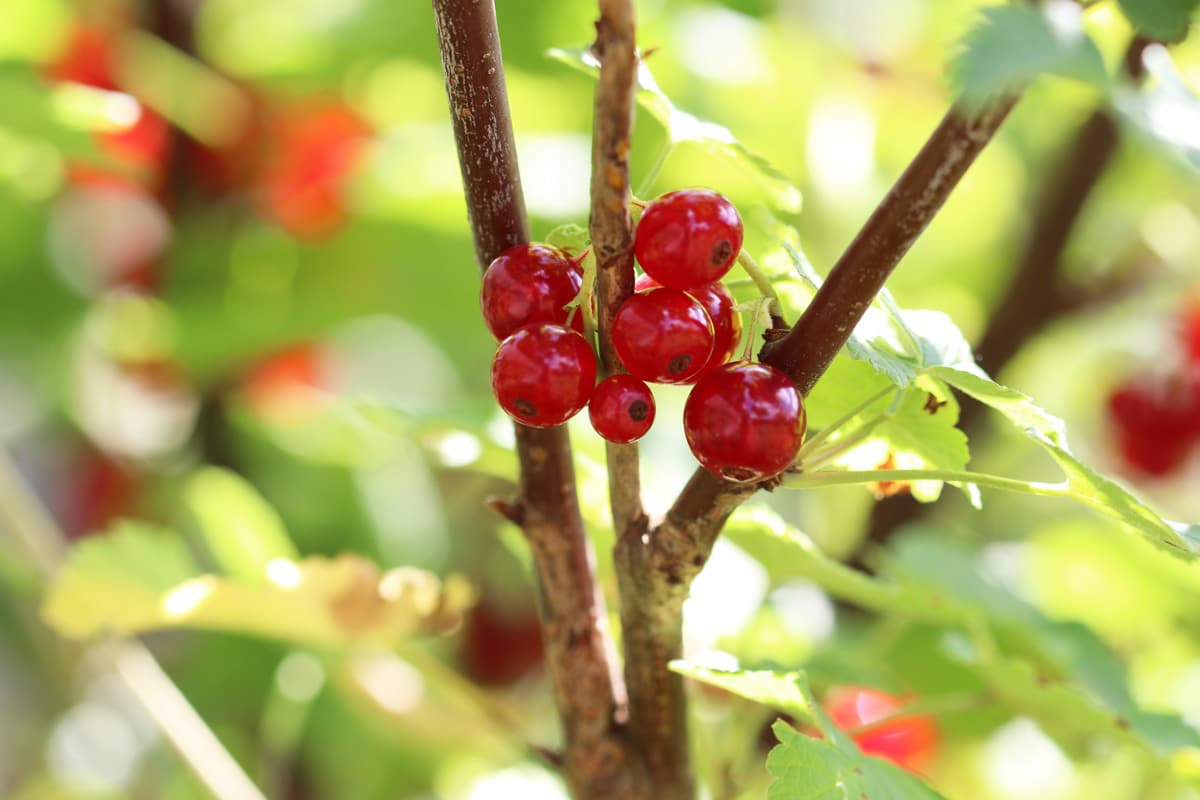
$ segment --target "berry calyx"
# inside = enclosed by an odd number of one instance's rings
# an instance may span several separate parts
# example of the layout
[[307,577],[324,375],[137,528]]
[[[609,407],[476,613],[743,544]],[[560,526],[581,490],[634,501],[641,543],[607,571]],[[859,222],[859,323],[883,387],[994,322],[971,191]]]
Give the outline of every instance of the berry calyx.
[[919,771],[928,765],[936,751],[940,736],[935,720],[928,715],[918,714],[899,716],[879,722],[899,712],[906,703],[900,698],[872,688],[852,686],[832,688],[825,697],[824,708],[835,725],[848,733],[863,753],[885,759],[911,771]]
[[802,442],[806,427],[806,414],[800,395],[792,381],[780,371],[767,365],[746,361],[737,361],[714,369],[699,380],[686,401],[683,420],[685,435],[692,452],[702,466],[717,477],[736,482],[761,481],[778,474],[791,464]]
[[[549,245],[533,243],[512,246],[493,260],[484,276],[481,293],[481,307],[485,323],[496,338],[501,341],[526,324],[545,322],[565,325],[570,312],[565,306],[577,296],[582,286],[583,277],[581,268],[562,251]],[[582,334],[582,314],[576,312],[572,326]]]
[[714,334],[712,322],[704,308],[699,302],[681,290],[660,288],[634,294],[626,299],[615,316],[612,327],[612,341],[618,356],[628,372],[642,380],[659,383],[686,384],[698,376],[707,363],[713,349]]
[[[691,383],[710,370],[727,362],[736,350],[743,328],[741,316],[736,310],[733,297],[724,285],[718,282],[700,285],[685,292],[699,302],[708,313],[714,329],[714,338],[713,349],[707,362]],[[635,289],[641,291],[661,286],[650,275],[642,275],[636,280]]]
[[654,421],[656,409],[653,396],[648,386],[641,380],[629,374],[617,374],[606,378],[597,385],[589,404],[589,415],[592,426],[602,438],[615,443],[624,444],[638,440],[648,432]]
[[503,410],[516,421],[530,427],[543,428],[564,423],[587,405],[595,384],[597,365],[594,353],[582,335],[562,325],[542,323],[525,326],[504,340],[496,352],[491,371],[492,390]]
[[687,289],[718,281],[727,273],[739,254],[743,239],[743,225],[737,211],[728,199],[716,192],[705,189],[684,189],[662,195],[647,206],[638,223],[635,241],[635,256],[647,274],[662,285],[670,288]]

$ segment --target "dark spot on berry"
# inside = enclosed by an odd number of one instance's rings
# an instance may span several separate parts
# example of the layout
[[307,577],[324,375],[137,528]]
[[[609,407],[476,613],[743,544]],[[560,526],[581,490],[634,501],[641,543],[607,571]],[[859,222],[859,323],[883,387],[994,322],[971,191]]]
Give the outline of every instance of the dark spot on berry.
[[733,248],[729,240],[721,240],[718,244],[713,247],[710,258],[713,265],[721,265],[727,262],[732,254]]
[[751,469],[740,467],[726,467],[721,470],[723,475],[731,480],[742,482],[750,480],[757,474]]
[[677,375],[687,370],[692,360],[692,356],[687,354],[681,354],[670,361],[668,365],[668,373],[672,375]]
[[635,400],[628,408],[628,414],[631,419],[638,422],[645,420],[649,412],[649,406],[645,401],[639,400]]
[[531,402],[524,398],[518,398],[512,402],[514,407],[522,416],[533,418],[537,415],[537,407]]

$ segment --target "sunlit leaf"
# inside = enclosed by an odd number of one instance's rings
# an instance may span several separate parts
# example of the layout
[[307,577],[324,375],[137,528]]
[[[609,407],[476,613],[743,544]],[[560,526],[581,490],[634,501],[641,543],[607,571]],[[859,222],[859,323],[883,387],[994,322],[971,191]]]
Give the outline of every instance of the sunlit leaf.
[[811,719],[813,713],[809,698],[802,688],[804,677],[800,672],[784,673],[762,670],[721,670],[677,659],[670,664],[671,671],[732,693],[748,700],[777,709],[800,719]]
[[[801,194],[789,177],[763,157],[754,153],[741,144],[728,128],[699,118],[677,107],[659,86],[646,63],[641,62],[638,70],[639,103],[662,124],[672,145],[687,142],[697,143],[744,166],[755,176],[766,191],[777,209],[788,214],[799,213],[802,202]],[[552,58],[594,76],[598,74],[599,63],[589,50],[553,48],[547,54]]]
[[1200,0],[1118,0],[1119,6],[1132,25],[1149,37],[1164,42],[1178,42],[1184,39]]
[[768,755],[767,768],[776,779],[769,789],[768,800],[906,800],[938,800],[941,795],[912,775],[887,762],[863,755],[852,742],[836,731],[821,711],[816,710],[827,738],[818,739],[798,731],[782,721],[776,723],[772,729],[780,743]]
[[1194,175],[1200,175],[1200,101],[1187,82],[1176,69],[1170,53],[1164,48],[1148,48],[1143,55],[1143,62],[1153,81],[1140,88],[1121,87],[1114,93],[1113,107],[1131,130],[1178,162],[1190,168]]
[[1108,79],[1103,59],[1096,45],[1084,30],[1082,10],[1075,4],[1056,0],[1041,6],[1014,5],[989,7],[983,11],[979,22],[965,37],[961,50],[951,65],[950,74],[953,87],[968,104],[982,105],[1004,94],[1020,91],[1027,84],[1040,75],[1049,74],[1076,79],[1104,87]]
[[274,559],[296,559],[299,555],[287,534],[279,515],[251,485],[234,473],[215,467],[206,467],[192,475],[185,486],[183,501],[196,523],[205,545],[224,573],[251,582],[265,580],[267,565]]
[[91,537],[75,547],[44,602],[43,617],[66,637],[83,638],[107,632],[134,634],[173,627],[228,631],[332,648],[359,645],[390,646],[414,636],[449,632],[458,626],[463,611],[472,601],[472,592],[461,578],[453,577],[443,583],[430,573],[406,567],[383,572],[372,562],[352,553],[330,558],[311,556],[298,561],[276,557],[267,564],[263,582],[201,573],[177,534],[128,524],[107,535]]

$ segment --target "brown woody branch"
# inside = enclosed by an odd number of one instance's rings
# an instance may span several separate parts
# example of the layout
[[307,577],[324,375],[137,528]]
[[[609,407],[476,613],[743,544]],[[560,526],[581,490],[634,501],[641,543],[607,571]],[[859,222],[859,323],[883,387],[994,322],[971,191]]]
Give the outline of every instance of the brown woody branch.
[[[1090,301],[1079,302],[1060,282],[1063,254],[1085,204],[1113,159],[1119,143],[1118,128],[1109,111],[1104,107],[1094,110],[1063,149],[1040,190],[1033,219],[1009,283],[974,351],[983,369],[996,376],[1026,342],[1060,316],[1074,312]],[[885,544],[896,530],[920,517],[928,507],[903,494],[878,502],[872,511],[865,536],[852,562],[865,568],[860,556],[865,548]],[[1141,55],[1150,42],[1139,36],[1129,45],[1124,58],[1124,72],[1136,81],[1145,73]],[[964,398],[959,425],[970,439],[979,431],[985,406],[969,398]],[[1125,289],[1119,283],[1089,298],[1092,303]]]
[[[539,607],[548,668],[564,730],[566,778],[575,797],[582,799],[635,797],[629,753],[615,719],[621,694],[612,656],[603,599],[595,579],[593,553],[580,515],[569,439],[565,428],[533,429],[516,424],[517,451],[520,463],[520,489],[510,517],[520,519],[532,552],[539,585]],[[489,0],[433,0],[437,31],[476,255],[482,271],[505,248],[529,240],[505,84],[494,4]]]
[[[685,711],[681,678],[668,670],[668,661],[681,655],[682,605],[691,583],[706,562],[722,526],[735,508],[760,488],[772,488],[773,483],[746,486],[728,483],[698,469],[661,523],[640,540],[622,540],[623,560],[633,566],[629,580],[635,584],[636,614],[624,615],[631,719],[642,733],[665,748],[648,754],[651,774],[673,780],[678,791],[662,797],[691,797],[686,740],[674,732],[684,731]],[[835,357],[889,275],[936,214],[1017,101],[1011,97],[974,116],[952,108],[835,265],[814,300],[786,336],[766,346],[762,360],[785,371],[806,395]]]
[[[596,274],[598,337],[600,355],[606,374],[623,370],[612,344],[611,329],[619,306],[634,290],[633,222],[630,210],[631,195],[628,160],[633,123],[638,61],[635,38],[636,22],[632,0],[600,0],[593,52],[601,64],[596,92],[592,157],[590,239],[597,266]],[[611,507],[617,537],[644,533],[646,520],[641,501],[638,450],[635,444],[623,445],[607,444],[607,457]]]

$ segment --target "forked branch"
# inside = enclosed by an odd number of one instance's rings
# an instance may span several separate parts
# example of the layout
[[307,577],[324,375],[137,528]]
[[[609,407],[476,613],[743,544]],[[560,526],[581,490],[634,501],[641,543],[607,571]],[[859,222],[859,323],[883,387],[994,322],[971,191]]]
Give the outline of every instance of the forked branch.
[[[760,488],[773,488],[773,483],[737,486],[697,469],[662,522],[640,541],[622,541],[618,563],[629,563],[637,589],[627,601],[638,605],[627,614],[623,608],[631,717],[641,734],[668,748],[655,753],[662,763],[651,762],[651,771],[674,779],[679,792],[663,797],[691,797],[681,777],[688,772],[686,741],[668,739],[685,724],[682,679],[668,670],[668,662],[681,656],[682,605],[692,581],[707,561],[719,533],[732,511]],[[762,360],[787,372],[803,393],[807,394],[835,357],[896,265],[944,204],[949,195],[1003,121],[1017,98],[1010,98],[974,116],[952,108],[835,265],[814,300],[786,336],[767,346]]]

